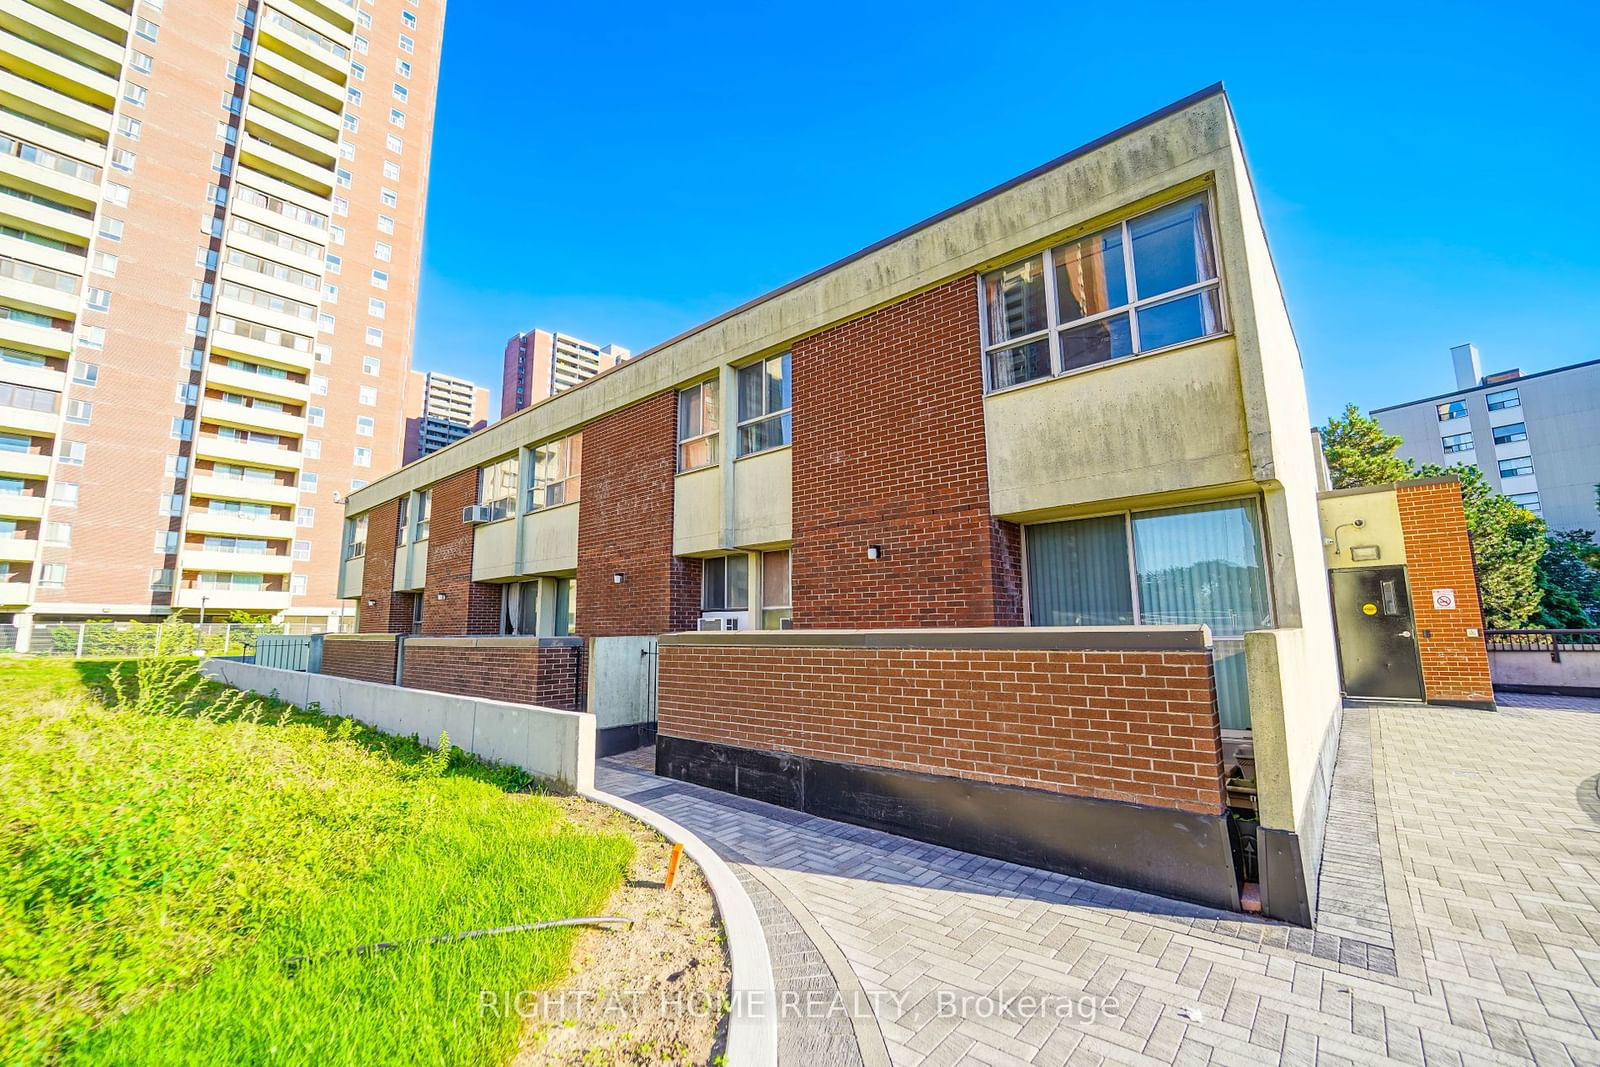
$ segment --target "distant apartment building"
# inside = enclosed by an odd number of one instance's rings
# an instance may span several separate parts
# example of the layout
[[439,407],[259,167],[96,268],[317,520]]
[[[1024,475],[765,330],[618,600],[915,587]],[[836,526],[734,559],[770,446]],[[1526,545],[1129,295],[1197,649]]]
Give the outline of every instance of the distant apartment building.
[[488,425],[489,390],[468,380],[434,371],[410,371],[407,387],[404,462],[408,463],[439,450]]
[[444,1],[375,4],[358,0],[265,0],[165,3],[130,0],[5,0],[0,33],[0,614],[48,619],[158,617],[173,610],[248,611],[318,622],[343,613],[336,589],[343,498],[400,461]]
[[582,382],[628,358],[631,353],[628,349],[612,344],[601,347],[558,332],[535,329],[514,336],[507,343],[504,351],[501,402],[501,418]]
[[1600,529],[1600,515],[1596,506],[1596,483],[1600,481],[1600,359],[1527,375],[1515,370],[1483,375],[1477,346],[1466,344],[1451,348],[1456,380],[1455,391],[1371,411],[1384,429],[1405,439],[1399,454],[1420,463],[1469,463],[1481,468],[1489,484],[1557,529]]

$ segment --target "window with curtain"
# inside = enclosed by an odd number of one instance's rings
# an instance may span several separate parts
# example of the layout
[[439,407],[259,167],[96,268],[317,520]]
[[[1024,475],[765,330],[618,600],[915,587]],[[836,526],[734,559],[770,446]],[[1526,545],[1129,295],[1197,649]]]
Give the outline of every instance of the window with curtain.
[[791,423],[790,353],[782,353],[738,370],[738,454],[742,456],[789,444]]
[[518,478],[518,458],[512,456],[480,468],[479,503],[491,509],[491,521],[507,518],[514,512]]
[[719,435],[718,384],[717,379],[711,379],[681,390],[678,395],[678,472],[685,472],[716,464],[719,459],[718,447]]
[[749,577],[748,556],[742,554],[707,558],[702,563],[702,612],[738,611],[746,610],[749,603]]
[[542,444],[535,449],[533,483],[529,488],[528,511],[578,501],[580,493],[582,456],[581,433]]
[[1273,625],[1259,510],[1254,500],[1233,500],[1145,512],[1034,525],[1025,529],[1030,624],[1055,626],[1148,625],[1208,625],[1212,630],[1220,711],[1225,729],[1248,729],[1250,725],[1243,657],[1243,634]]
[[1203,194],[1168,204],[983,276],[985,362],[989,389],[994,390],[1218,334],[1224,331],[1219,273],[1208,197]]
[[536,579],[523,582],[511,583],[503,586],[502,632],[508,635],[534,635],[538,633],[538,606],[540,582]]
[[791,618],[790,550],[763,552],[761,557],[762,573],[761,602],[762,610],[761,629],[780,629],[785,621]]

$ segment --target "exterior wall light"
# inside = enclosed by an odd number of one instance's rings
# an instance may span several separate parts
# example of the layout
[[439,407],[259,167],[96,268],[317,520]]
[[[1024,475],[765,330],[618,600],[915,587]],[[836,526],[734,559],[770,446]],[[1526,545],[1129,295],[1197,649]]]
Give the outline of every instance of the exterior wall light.
[[613,574],[612,579],[613,583],[618,585],[623,584],[625,580],[625,576],[624,572],[618,571]]
[[876,561],[881,558],[882,552],[881,546],[875,544],[867,546],[867,559]]
[[372,607],[376,606],[376,600],[368,598],[366,602],[367,606]]
[[446,599],[446,595],[442,592],[438,592],[440,593],[436,593],[436,601],[443,601]]

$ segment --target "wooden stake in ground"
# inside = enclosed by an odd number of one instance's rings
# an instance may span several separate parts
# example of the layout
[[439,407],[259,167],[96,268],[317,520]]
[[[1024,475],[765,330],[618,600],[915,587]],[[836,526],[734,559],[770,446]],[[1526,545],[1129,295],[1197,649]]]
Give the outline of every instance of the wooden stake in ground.
[[684,846],[680,843],[675,843],[672,847],[663,887],[669,890],[673,887]]

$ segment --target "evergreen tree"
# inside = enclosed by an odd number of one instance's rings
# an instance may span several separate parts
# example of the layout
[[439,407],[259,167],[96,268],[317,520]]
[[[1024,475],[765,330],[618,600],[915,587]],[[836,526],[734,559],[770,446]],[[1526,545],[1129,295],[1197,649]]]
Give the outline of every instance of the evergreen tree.
[[1349,403],[1340,417],[1330,417],[1323,431],[1323,448],[1333,487],[1339,489],[1390,483],[1415,476],[1411,461],[1395,455],[1403,440],[1400,436],[1386,433],[1376,420],[1362,414],[1356,405]]

